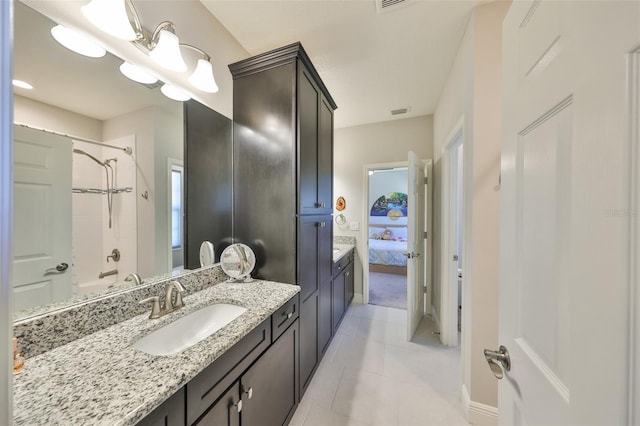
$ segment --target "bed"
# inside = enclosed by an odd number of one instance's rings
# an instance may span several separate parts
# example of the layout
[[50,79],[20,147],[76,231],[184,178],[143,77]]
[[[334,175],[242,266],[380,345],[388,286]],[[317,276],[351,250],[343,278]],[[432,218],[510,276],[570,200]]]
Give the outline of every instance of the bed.
[[381,272],[405,275],[406,271],[407,259],[405,254],[407,251],[406,226],[378,225],[371,225],[369,228],[369,268],[371,272]]

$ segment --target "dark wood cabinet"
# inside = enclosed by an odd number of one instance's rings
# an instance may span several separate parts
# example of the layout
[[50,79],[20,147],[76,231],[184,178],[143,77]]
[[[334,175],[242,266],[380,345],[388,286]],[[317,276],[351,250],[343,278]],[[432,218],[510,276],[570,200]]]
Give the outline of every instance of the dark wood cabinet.
[[297,405],[297,350],[299,334],[298,322],[294,322],[274,343],[264,355],[258,359],[248,371],[243,374],[240,380],[243,404],[240,415],[242,425],[279,426],[287,423],[292,416]]
[[332,321],[334,335],[345,312],[345,274],[341,273],[339,276],[335,277],[333,281],[332,302],[332,314],[333,312]]
[[344,273],[345,273],[345,311],[353,299],[354,295],[354,265],[353,260],[347,267]]
[[232,241],[232,120],[193,100],[184,103],[184,142],[185,227],[184,231],[185,267],[191,269],[200,268],[199,254],[201,242],[208,240],[214,244],[217,262],[222,251]]
[[300,394],[306,388],[319,360],[319,326],[330,320],[330,311],[320,310],[320,284],[331,280],[332,233],[333,149],[333,112],[337,107],[301,44],[295,43],[228,65],[234,80],[234,142],[233,155],[234,211],[234,239],[250,246],[256,254],[256,277],[270,280],[299,284],[301,288],[300,301]]
[[318,343],[318,325],[319,303],[319,292],[315,292],[306,300],[301,302],[300,320],[300,398],[304,394],[319,360]]
[[182,388],[137,424],[139,426],[185,426],[185,389]]
[[236,381],[206,412],[203,417],[193,424],[200,426],[240,426],[240,412],[242,408],[242,402],[240,396],[240,384]]
[[325,353],[333,334],[332,319],[332,293],[333,279],[331,278],[321,283],[319,296],[318,335],[318,345],[321,356]]

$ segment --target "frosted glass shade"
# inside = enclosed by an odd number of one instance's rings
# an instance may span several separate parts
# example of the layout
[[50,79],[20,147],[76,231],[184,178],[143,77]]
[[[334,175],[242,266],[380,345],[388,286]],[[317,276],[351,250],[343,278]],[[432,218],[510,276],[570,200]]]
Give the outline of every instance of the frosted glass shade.
[[205,92],[212,93],[216,93],[219,89],[214,79],[212,64],[208,61],[204,59],[199,59],[195,70],[189,78],[189,82],[196,88]]
[[102,57],[106,54],[106,50],[91,40],[82,33],[60,25],[57,25],[51,29],[51,33],[55,40],[68,49],[73,51],[76,53],[89,57],[97,58]]
[[122,74],[128,78],[134,81],[144,84],[155,84],[158,80],[157,78],[144,69],[136,65],[134,65],[128,62],[123,62],[119,68]]
[[136,40],[136,34],[129,20],[126,8],[125,0],[93,0],[88,4],[81,7],[82,13],[94,26],[111,35],[118,38],[131,41]]
[[170,31],[164,29],[159,31],[158,40],[156,46],[150,51],[149,56],[158,64],[167,69],[172,71],[183,72],[187,70],[187,66],[182,57],[180,50],[178,37]]
[[192,98],[189,93],[185,90],[177,86],[168,84],[164,84],[161,88],[161,92],[167,97],[174,100],[179,101],[187,101]]

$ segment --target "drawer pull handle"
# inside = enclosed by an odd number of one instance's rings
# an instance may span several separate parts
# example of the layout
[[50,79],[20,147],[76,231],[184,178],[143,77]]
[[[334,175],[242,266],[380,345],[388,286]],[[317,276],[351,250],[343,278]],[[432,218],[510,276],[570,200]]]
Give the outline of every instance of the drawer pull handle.
[[293,313],[294,312],[291,312],[287,314],[287,319],[290,319],[292,317]]
[[239,414],[242,410],[242,400],[239,400],[233,404],[233,406],[237,407],[237,411]]

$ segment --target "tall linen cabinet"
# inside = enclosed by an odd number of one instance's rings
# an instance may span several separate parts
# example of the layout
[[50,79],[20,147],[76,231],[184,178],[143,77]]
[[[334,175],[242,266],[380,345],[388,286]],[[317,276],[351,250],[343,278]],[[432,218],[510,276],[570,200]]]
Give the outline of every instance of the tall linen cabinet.
[[255,277],[300,285],[300,398],[304,392],[320,359],[319,333],[331,314],[330,310],[322,309],[320,287],[332,280],[333,113],[337,106],[299,42],[229,65],[234,80],[233,109],[233,230],[234,240],[249,245],[257,255]]

